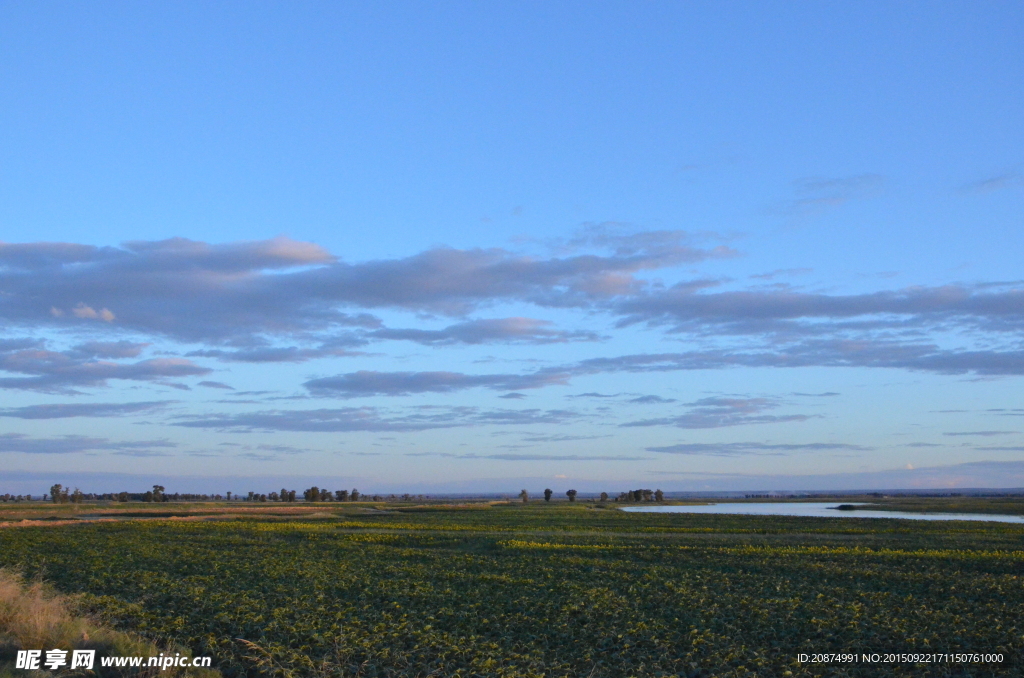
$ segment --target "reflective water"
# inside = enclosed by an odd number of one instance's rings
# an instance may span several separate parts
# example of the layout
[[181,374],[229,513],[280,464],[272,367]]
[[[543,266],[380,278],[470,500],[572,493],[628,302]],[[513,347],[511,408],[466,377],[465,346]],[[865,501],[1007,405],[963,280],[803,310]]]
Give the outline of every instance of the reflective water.
[[[728,503],[688,506],[651,506],[623,507],[623,511],[632,512],[680,513],[758,515],[798,516],[809,517],[882,518],[899,518],[915,520],[956,520],[1024,523],[1024,517],[1019,516],[992,514],[946,513],[920,513],[872,510],[838,510],[839,502],[778,502],[766,503]],[[848,503],[844,505],[866,506],[870,504],[862,503],[854,504]]]

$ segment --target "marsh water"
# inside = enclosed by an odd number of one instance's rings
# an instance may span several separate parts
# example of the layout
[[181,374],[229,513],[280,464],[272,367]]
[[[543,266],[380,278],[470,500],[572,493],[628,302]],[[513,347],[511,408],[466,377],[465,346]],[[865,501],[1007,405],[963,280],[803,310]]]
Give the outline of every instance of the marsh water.
[[630,512],[682,513],[756,515],[768,515],[810,517],[881,518],[896,518],[916,520],[955,520],[1024,523],[1024,517],[1020,516],[993,514],[947,513],[923,513],[861,509],[867,503],[842,504],[846,506],[858,506],[856,510],[839,510],[840,502],[773,502],[755,503],[733,502],[727,503],[700,505],[679,505],[624,507],[622,510]]

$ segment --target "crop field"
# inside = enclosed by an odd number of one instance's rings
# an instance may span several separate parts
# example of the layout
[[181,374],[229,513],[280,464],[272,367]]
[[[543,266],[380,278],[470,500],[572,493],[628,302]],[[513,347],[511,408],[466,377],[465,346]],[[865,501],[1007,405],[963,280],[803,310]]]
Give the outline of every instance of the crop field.
[[[42,577],[66,593],[83,593],[89,610],[115,627],[174,642],[213,659],[225,676],[593,676],[1021,676],[1024,644],[1024,526],[1014,524],[679,514],[636,514],[563,503],[557,504],[388,508],[328,507],[309,515],[206,516],[202,521],[174,516],[174,506],[163,505],[164,518],[0,528],[0,565]],[[1002,653],[1002,664],[799,663],[797,654],[834,653]]]

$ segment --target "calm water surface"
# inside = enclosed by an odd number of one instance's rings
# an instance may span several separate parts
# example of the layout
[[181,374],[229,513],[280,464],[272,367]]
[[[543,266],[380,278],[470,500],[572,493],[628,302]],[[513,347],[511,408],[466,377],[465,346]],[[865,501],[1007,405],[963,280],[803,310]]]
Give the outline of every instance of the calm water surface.
[[[946,513],[921,513],[873,510],[837,510],[838,502],[826,503],[810,502],[774,503],[728,503],[692,506],[659,506],[625,507],[621,510],[630,512],[684,513],[796,516],[811,517],[878,518],[899,518],[915,520],[958,520],[1024,523],[1024,517],[1019,516],[992,514]],[[869,505],[864,503],[848,504],[860,506]]]

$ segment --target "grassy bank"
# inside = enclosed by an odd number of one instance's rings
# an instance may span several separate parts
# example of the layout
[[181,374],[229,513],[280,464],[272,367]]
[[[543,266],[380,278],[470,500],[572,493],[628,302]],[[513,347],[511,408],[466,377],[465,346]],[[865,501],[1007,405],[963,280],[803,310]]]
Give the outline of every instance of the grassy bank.
[[100,667],[99,658],[113,656],[156,656],[166,649],[128,633],[114,630],[96,622],[82,613],[82,596],[70,596],[59,593],[40,581],[27,582],[19,572],[8,569],[0,569],[0,678],[16,676],[32,676],[40,678],[57,674],[46,670],[28,671],[14,668],[18,650],[38,650],[61,649],[69,652],[73,650],[96,650],[97,661],[92,672],[88,674],[80,670],[72,673],[66,666],[59,675],[122,676],[120,675],[182,677],[189,676],[216,678],[220,673],[208,670],[169,668],[163,671],[153,669],[137,670]]

